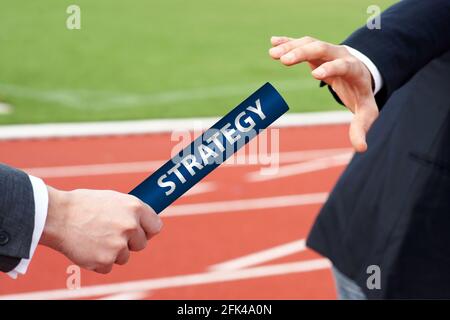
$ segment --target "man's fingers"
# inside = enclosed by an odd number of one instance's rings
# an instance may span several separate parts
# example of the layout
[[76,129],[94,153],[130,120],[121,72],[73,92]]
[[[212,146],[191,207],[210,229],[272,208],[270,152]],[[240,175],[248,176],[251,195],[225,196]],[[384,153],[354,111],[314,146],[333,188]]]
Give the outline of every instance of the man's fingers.
[[271,42],[272,46],[277,46],[281,44],[285,43],[289,41],[294,40],[294,39],[289,37],[283,36],[272,36],[271,38]]
[[128,242],[128,246],[129,250],[134,251],[138,251],[142,250],[146,247],[147,243],[147,238],[146,234],[143,229],[139,228],[130,238]]
[[333,90],[338,94],[341,99],[355,115],[350,127],[349,133],[351,142],[357,152],[363,152],[367,150],[366,134],[378,115],[378,109],[373,94],[370,82],[370,73],[359,60],[352,56],[344,46],[335,45],[314,39],[310,37],[305,37],[298,39],[290,40],[286,37],[272,37],[271,42],[274,47],[269,50],[271,57],[278,60],[288,66],[294,65],[303,62],[308,62],[313,69],[312,74],[317,80],[323,80],[333,86]]
[[338,58],[342,53],[341,48],[324,42],[319,41],[315,41],[295,48],[284,54],[280,57],[280,61],[284,64],[289,66],[295,64],[306,61],[323,60],[327,61],[332,60]]
[[368,149],[366,138],[367,133],[374,122],[378,116],[378,108],[375,103],[375,101],[372,101],[367,104],[356,109],[355,115],[351,123],[349,132],[350,140],[356,152],[364,152]]
[[156,214],[152,208],[146,205],[145,204],[145,209],[142,213],[140,217],[140,222],[148,240],[160,232],[161,229],[163,224],[161,218]]
[[290,40],[290,41],[283,43],[277,46],[270,49],[269,53],[273,59],[278,59],[285,54],[294,49],[309,43],[316,41],[316,40],[310,37],[302,37],[304,38]]
[[98,273],[105,274],[110,273],[112,271],[113,265],[111,264],[107,265],[103,265],[98,267],[93,270]]
[[316,69],[312,71],[312,75],[319,80],[323,80],[330,77],[344,76],[350,71],[351,67],[350,62],[344,59],[338,59],[324,63]]
[[355,117],[357,116],[355,116],[351,123],[349,133],[350,140],[352,144],[352,145],[356,152],[365,152],[367,149],[366,134],[366,130],[365,132],[364,127],[360,120]]
[[130,257],[130,252],[127,247],[126,249],[121,250],[118,255],[116,259],[115,263],[119,265],[123,265],[127,263]]

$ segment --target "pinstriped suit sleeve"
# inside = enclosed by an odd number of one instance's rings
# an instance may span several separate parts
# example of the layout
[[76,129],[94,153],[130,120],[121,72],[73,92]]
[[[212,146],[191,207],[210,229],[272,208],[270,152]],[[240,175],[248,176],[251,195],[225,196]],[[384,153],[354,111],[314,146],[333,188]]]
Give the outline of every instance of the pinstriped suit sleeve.
[[34,228],[35,218],[35,209],[33,191],[32,185],[27,174],[19,170],[0,164],[0,271],[4,272],[8,272],[14,269],[20,262],[22,258],[29,258]]

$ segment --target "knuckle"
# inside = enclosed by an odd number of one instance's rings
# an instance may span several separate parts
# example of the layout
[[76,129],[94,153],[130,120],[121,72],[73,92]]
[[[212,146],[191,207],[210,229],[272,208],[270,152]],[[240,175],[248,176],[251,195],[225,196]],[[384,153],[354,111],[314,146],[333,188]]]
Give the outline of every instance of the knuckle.
[[132,233],[138,230],[139,226],[139,224],[137,218],[133,216],[134,217],[128,217],[130,218],[122,222],[122,233],[125,234]]
[[290,53],[291,53],[294,59],[294,60],[298,60],[301,56],[303,51],[302,48],[296,48],[296,49],[291,51]]
[[156,234],[160,233],[163,227],[163,223],[161,219],[158,216],[159,220],[158,219],[157,223],[155,227],[155,234]]
[[352,55],[348,57],[344,60],[348,63],[349,66],[355,64],[359,63],[360,62],[357,58]]
[[337,45],[335,46],[339,49],[337,50],[340,50],[343,56],[352,56],[349,50],[343,45]]
[[310,41],[308,42],[311,42],[317,40],[310,36],[305,36],[301,38],[299,39],[306,42]]
[[116,258],[115,255],[111,254],[104,254],[98,258],[97,263],[102,269],[105,269],[111,266],[114,262]]
[[323,53],[327,50],[327,46],[326,43],[320,41],[316,41],[315,43],[314,41],[314,44],[316,48],[316,49],[319,53]]
[[115,252],[119,252],[128,248],[128,241],[127,243],[126,239],[121,239],[117,241],[113,244],[113,247],[112,247]]
[[142,205],[141,201],[136,198],[133,197],[129,202],[129,207],[132,212],[137,213],[142,209]]
[[282,45],[281,46],[281,47],[283,51],[283,52],[287,52],[291,50],[293,48],[293,44],[291,42],[287,42],[289,43],[286,43]]
[[351,67],[352,63],[351,61],[345,60],[340,60],[340,62],[343,68],[345,68],[347,70]]
[[151,226],[150,226],[147,228],[145,230],[146,239],[148,240],[153,237],[160,233],[162,229],[163,225],[162,221],[159,219],[154,222],[152,222]]
[[333,73],[338,71],[342,66],[342,62],[338,60],[336,60],[323,64],[325,65],[321,66],[329,72],[333,72]]
[[356,58],[352,57],[344,59],[343,60],[343,65],[347,71],[354,71],[355,69],[354,67],[358,60]]

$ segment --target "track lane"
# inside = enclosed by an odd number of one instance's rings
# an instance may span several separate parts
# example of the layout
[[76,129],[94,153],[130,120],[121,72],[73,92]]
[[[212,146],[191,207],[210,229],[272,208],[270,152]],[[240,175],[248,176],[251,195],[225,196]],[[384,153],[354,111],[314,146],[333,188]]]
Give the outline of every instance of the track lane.
[[[198,215],[163,217],[165,225],[164,231],[151,242],[148,250],[133,255],[128,265],[116,267],[112,273],[105,276],[82,270],[82,287],[169,277],[207,272],[209,266],[306,237],[312,222],[320,208],[320,204],[309,205]],[[20,141],[0,141],[0,150],[8,150],[0,155],[0,161],[24,168],[76,165],[84,165],[138,161],[151,161],[169,158],[171,146],[175,145],[167,134],[156,135]],[[334,289],[329,269],[307,272],[190,286],[161,289],[143,293],[142,297],[154,299],[203,299],[207,298],[266,299],[335,298]],[[257,165],[243,166],[223,166],[207,177],[204,182],[213,183],[216,189],[186,196],[176,201],[173,206],[189,204],[280,196],[330,191],[343,168],[339,166],[267,181],[250,182],[245,178],[247,173],[260,169]],[[44,291],[64,288],[67,277],[65,271],[70,262],[59,254],[45,248],[39,247],[28,274],[15,281],[0,274],[0,295],[24,292]],[[347,125],[337,125],[280,129],[280,152],[341,148],[350,148],[347,139]],[[126,192],[148,175],[148,172],[49,178],[45,182],[62,189],[85,188],[113,189]],[[317,254],[309,250],[262,264],[268,266],[278,263],[297,262],[320,258]],[[35,156],[28,156],[31,150]]]

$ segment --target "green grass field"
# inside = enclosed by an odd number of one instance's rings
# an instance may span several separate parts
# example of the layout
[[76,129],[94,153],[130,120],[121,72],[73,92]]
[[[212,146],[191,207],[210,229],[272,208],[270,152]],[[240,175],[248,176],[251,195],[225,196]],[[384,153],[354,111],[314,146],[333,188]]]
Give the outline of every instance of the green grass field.
[[[128,1],[108,0],[38,0],[3,0],[0,10],[0,100],[13,106],[13,112],[7,115],[0,115],[0,123],[24,123],[207,116],[222,115],[267,81],[272,82],[284,96],[294,112],[304,112],[341,108],[333,102],[326,90],[318,90],[318,83],[312,79],[306,66],[287,68],[271,60],[267,54],[270,35],[287,35],[298,37],[309,35],[331,42],[340,42],[352,31],[366,22],[368,5],[375,3],[371,0],[258,0],[230,0],[226,1],[204,0],[132,0]],[[67,6],[74,3],[81,7],[81,30],[66,29]],[[377,0],[376,4],[384,9],[395,1]]]

